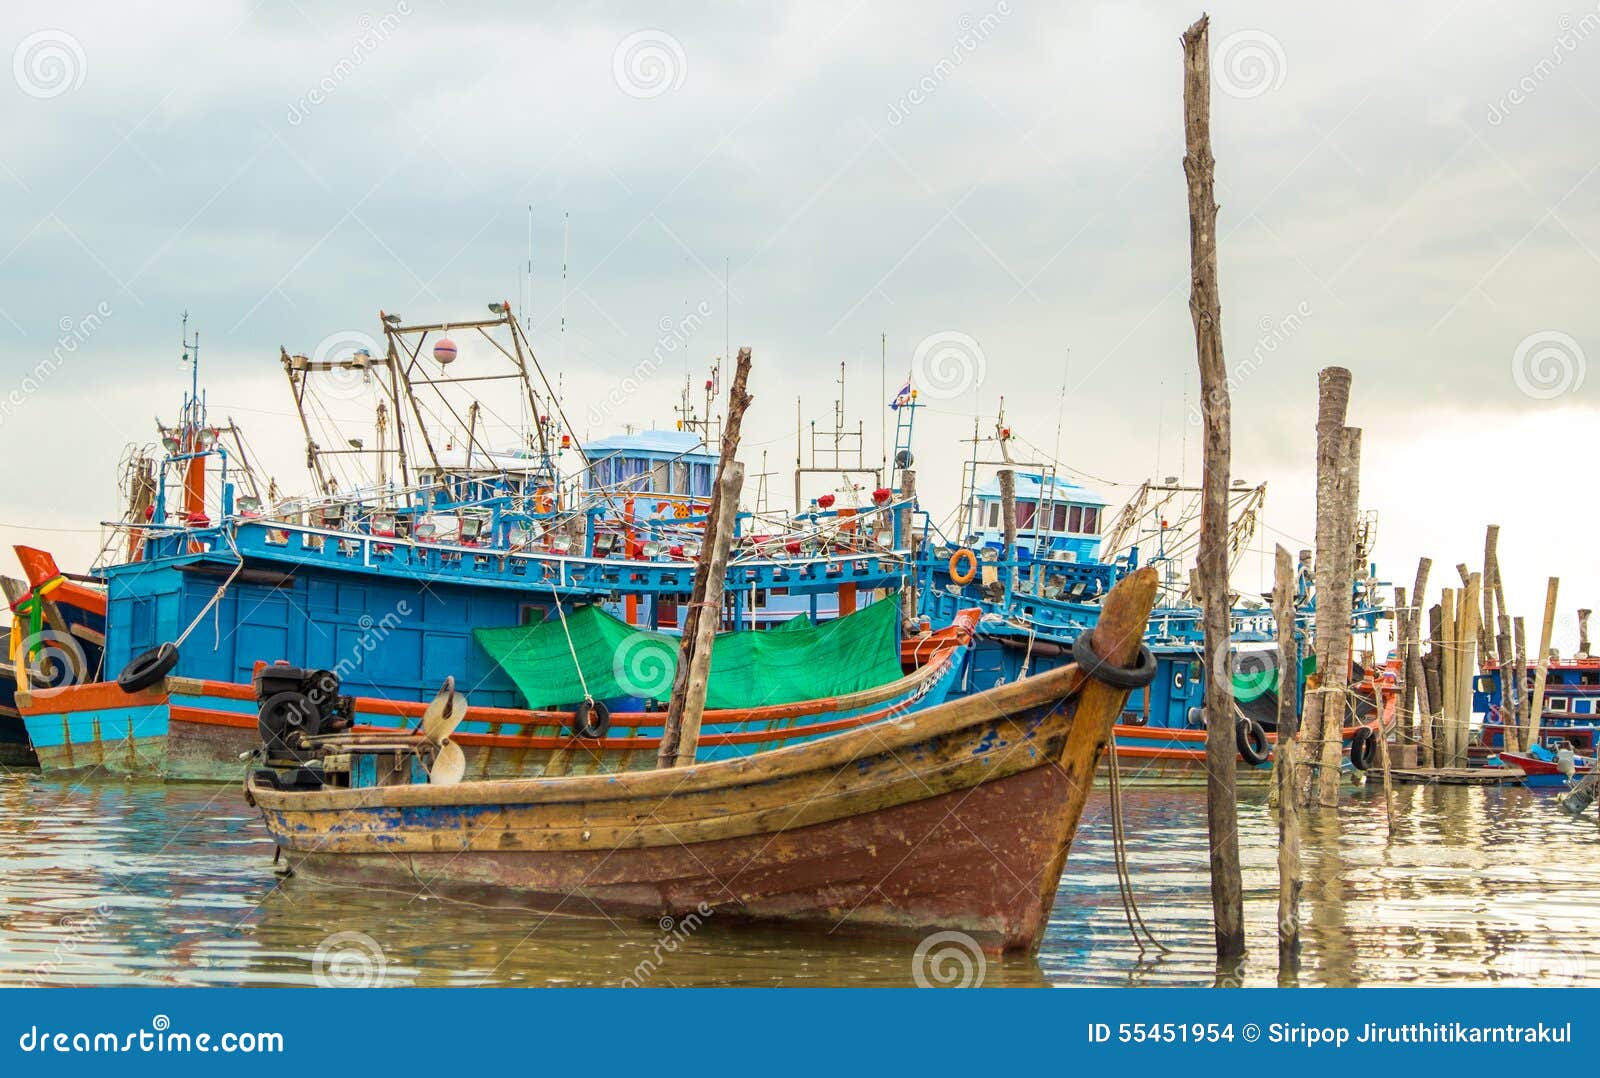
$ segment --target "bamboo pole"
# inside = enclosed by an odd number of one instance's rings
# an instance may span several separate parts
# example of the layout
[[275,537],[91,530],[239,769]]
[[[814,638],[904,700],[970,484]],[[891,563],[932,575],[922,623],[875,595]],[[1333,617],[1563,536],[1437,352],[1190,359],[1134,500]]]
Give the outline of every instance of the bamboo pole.
[[[721,533],[721,521],[724,514],[728,515],[730,531],[738,510],[737,499],[728,505],[722,502],[723,477],[735,461],[742,428],[743,415],[751,400],[746,390],[751,363],[750,348],[739,350],[721,441],[717,483],[705,525],[706,544],[695,571],[690,600],[681,617],[682,631],[677,668],[658,753],[657,767],[670,767],[694,760],[694,739],[685,739],[683,721],[688,698],[692,665],[702,622],[707,623],[713,640],[721,609],[723,582],[726,572],[727,550],[721,551],[719,565],[713,539]],[[716,576],[714,602],[711,579]]]
[[1499,614],[1505,614],[1505,608],[1498,584],[1497,548],[1499,529],[1498,525],[1491,524],[1486,527],[1484,562],[1482,573],[1482,610],[1478,638],[1480,661],[1485,663],[1492,654],[1498,658],[1498,650],[1494,637],[1495,630],[1498,623],[1496,601],[1501,599],[1498,609]]
[[1228,514],[1231,426],[1231,411],[1220,323],[1221,315],[1217,265],[1214,166],[1210,135],[1209,19],[1204,15],[1182,35],[1184,58],[1185,173],[1188,191],[1191,281],[1190,308],[1195,335],[1204,426],[1204,465],[1198,566],[1203,592],[1202,614],[1206,652],[1211,660],[1204,687],[1207,722],[1207,797],[1212,897],[1218,958],[1233,959],[1244,954],[1245,944],[1236,797],[1237,736],[1233,719],[1235,707],[1227,660],[1231,654],[1229,637],[1228,582]]
[[1276,546],[1273,606],[1277,635],[1279,676],[1276,749],[1274,756],[1278,800],[1279,858],[1279,900],[1278,911],[1280,976],[1298,969],[1300,944],[1298,903],[1302,882],[1301,874],[1297,776],[1296,707],[1298,668],[1294,608],[1295,576],[1290,554],[1282,545]]
[[1431,570],[1431,559],[1422,556],[1419,562],[1414,584],[1410,594],[1411,604],[1410,632],[1407,643],[1407,660],[1408,668],[1415,664],[1416,670],[1411,682],[1414,688],[1408,720],[1408,732],[1414,743],[1419,743],[1417,729],[1427,708],[1424,701],[1427,696],[1426,681],[1421,669],[1420,634],[1426,588]]
[[1532,695],[1526,722],[1526,735],[1522,742],[1530,746],[1538,744],[1543,708],[1559,586],[1559,578],[1549,577],[1547,583],[1547,593]]
[[[1526,723],[1525,717],[1529,712],[1531,704],[1526,686],[1527,663],[1525,621],[1520,616],[1513,619],[1513,632],[1516,650],[1514,671],[1510,690],[1516,697],[1519,721]],[[1505,672],[1502,672],[1502,699],[1508,690]],[[1533,742],[1528,742],[1528,747],[1532,746]]]

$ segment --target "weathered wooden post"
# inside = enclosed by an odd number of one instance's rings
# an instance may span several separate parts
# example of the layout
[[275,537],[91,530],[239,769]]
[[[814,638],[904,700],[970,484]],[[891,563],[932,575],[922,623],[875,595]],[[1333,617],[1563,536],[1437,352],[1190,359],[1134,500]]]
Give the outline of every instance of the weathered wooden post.
[[1191,274],[1190,309],[1196,340],[1203,419],[1204,466],[1198,568],[1200,574],[1205,648],[1209,660],[1204,697],[1207,716],[1207,796],[1212,897],[1218,958],[1231,959],[1244,954],[1245,944],[1236,798],[1237,737],[1233,720],[1235,707],[1228,661],[1231,655],[1228,573],[1228,510],[1231,432],[1230,401],[1220,325],[1221,317],[1217,265],[1214,165],[1210,136],[1209,18],[1204,15],[1182,35],[1184,58],[1185,171],[1189,202]]
[[1420,728],[1423,713],[1427,711],[1427,686],[1421,663],[1420,637],[1426,588],[1431,569],[1431,558],[1420,558],[1413,588],[1410,595],[1411,601],[1408,638],[1406,644],[1406,659],[1408,671],[1407,714],[1407,736],[1416,744],[1420,745]]
[[[690,709],[690,694],[694,684],[694,669],[702,640],[705,644],[701,671],[709,672],[711,645],[719,623],[730,541],[739,506],[737,497],[743,469],[735,464],[744,413],[751,400],[746,388],[751,364],[750,348],[741,348],[729,397],[728,412],[722,434],[717,482],[705,525],[705,544],[695,571],[690,601],[682,615],[682,637],[669,707],[658,752],[658,768],[693,763],[707,681],[703,675],[698,687],[698,702]],[[735,477],[732,501],[723,500],[730,473]],[[685,717],[691,709],[694,715],[692,733],[686,729]]]
[[1538,745],[1550,655],[1559,585],[1559,578],[1549,577],[1547,583],[1547,593],[1532,695],[1526,722],[1526,735],[1522,742],[1528,746]]
[[1276,746],[1274,756],[1278,800],[1279,858],[1279,897],[1278,914],[1280,975],[1298,970],[1300,945],[1298,904],[1301,884],[1298,790],[1296,772],[1298,755],[1296,702],[1299,665],[1295,633],[1294,590],[1294,570],[1289,552],[1281,545],[1276,546],[1273,606],[1277,634],[1279,675]]
[[1342,729],[1346,713],[1351,645],[1352,586],[1358,568],[1355,564],[1355,543],[1361,452],[1361,430],[1347,426],[1342,429],[1335,487],[1336,537],[1335,552],[1339,566],[1337,586],[1331,595],[1318,594],[1319,610],[1325,601],[1330,605],[1337,636],[1329,642],[1329,669],[1324,680],[1323,736],[1321,742],[1321,764],[1318,776],[1320,801],[1325,806],[1337,806],[1343,751]]
[[[1338,506],[1339,464],[1344,445],[1343,434],[1352,376],[1346,368],[1328,367],[1318,373],[1318,415],[1316,423],[1316,552],[1314,571],[1316,601],[1313,640],[1317,681],[1306,693],[1301,734],[1312,767],[1309,781],[1314,787],[1316,773],[1321,764],[1326,714],[1332,712],[1336,741],[1342,721],[1345,675],[1336,675],[1335,666],[1342,666],[1348,631],[1348,614],[1341,623],[1338,619],[1338,605],[1333,596],[1342,591],[1348,594],[1348,577],[1338,552],[1351,541],[1349,536],[1341,536]],[[1338,640],[1339,661],[1332,659],[1332,644]],[[1314,796],[1314,789],[1307,788],[1306,797]]]
[[1457,709],[1452,729],[1452,768],[1464,768],[1468,766],[1468,734],[1472,712],[1473,680],[1477,667],[1477,648],[1482,582],[1481,574],[1471,573],[1458,608],[1459,627],[1458,636],[1462,652],[1458,659],[1456,674],[1458,681],[1456,700]]
[[1435,764],[1441,768],[1453,767],[1453,722],[1457,707],[1457,694],[1458,688],[1457,669],[1460,653],[1459,629],[1456,614],[1457,589],[1441,589],[1441,605],[1442,630],[1445,635],[1440,668],[1441,685],[1444,695],[1443,706],[1435,736],[1436,743]]
[[1578,634],[1577,657],[1586,658],[1590,656],[1589,620],[1593,610],[1586,608],[1581,608],[1577,610],[1578,626]]
[[1442,744],[1442,718],[1446,707],[1447,663],[1444,639],[1444,605],[1449,589],[1441,589],[1441,603],[1429,607],[1429,651],[1425,667],[1425,674],[1429,697],[1429,709],[1425,722],[1424,738],[1425,758],[1423,766],[1430,767],[1442,766],[1444,756]]

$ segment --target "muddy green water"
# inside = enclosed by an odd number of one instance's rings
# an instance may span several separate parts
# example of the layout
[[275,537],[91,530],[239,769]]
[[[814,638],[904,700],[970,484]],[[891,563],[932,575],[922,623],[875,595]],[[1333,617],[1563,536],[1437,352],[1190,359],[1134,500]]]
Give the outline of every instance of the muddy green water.
[[[694,927],[540,917],[273,875],[271,843],[236,789],[50,780],[18,772],[0,777],[0,985],[140,984],[145,985],[603,985],[635,980],[657,985],[910,985],[917,981],[970,980],[989,985],[1210,985],[1220,978],[1211,950],[1203,795],[1195,790],[1136,790],[1124,794],[1129,856],[1141,912],[1168,952],[1140,951],[1128,933],[1113,867],[1109,802],[1098,793],[1087,809],[1038,959],[984,960],[937,941],[919,962],[911,946],[715,924]],[[1326,814],[1305,825],[1304,951],[1298,982],[1305,985],[1600,985],[1600,958],[1584,954],[1600,914],[1600,832],[1593,815],[1576,822],[1557,809],[1551,794],[1517,789],[1399,787],[1395,838],[1387,839],[1381,796],[1372,787],[1349,794],[1337,820]],[[1250,801],[1239,808],[1251,953],[1242,967],[1221,975],[1251,985],[1276,985],[1276,829],[1265,804]]]

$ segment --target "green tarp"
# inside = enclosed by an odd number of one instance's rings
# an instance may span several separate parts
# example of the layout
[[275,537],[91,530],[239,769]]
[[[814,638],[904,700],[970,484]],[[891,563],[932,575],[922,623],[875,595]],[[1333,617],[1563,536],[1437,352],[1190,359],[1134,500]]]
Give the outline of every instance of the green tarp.
[[[1245,671],[1236,672],[1233,676],[1233,687],[1235,700],[1241,704],[1252,702],[1267,692],[1277,693],[1280,681],[1280,673],[1275,665],[1275,653],[1260,653],[1269,656],[1274,664],[1270,669]],[[1315,670],[1314,657],[1309,657],[1302,662],[1302,680]]]
[[[881,685],[900,677],[898,626],[900,604],[892,594],[851,615],[816,625],[800,617],[773,630],[721,633],[714,641],[707,708],[764,706],[841,695]],[[541,624],[517,628],[477,629],[474,637],[521,691],[529,708],[559,707],[583,700],[586,694],[600,700],[632,696],[668,701],[676,668],[679,638],[633,628],[596,605],[569,611],[564,622],[553,616]]]

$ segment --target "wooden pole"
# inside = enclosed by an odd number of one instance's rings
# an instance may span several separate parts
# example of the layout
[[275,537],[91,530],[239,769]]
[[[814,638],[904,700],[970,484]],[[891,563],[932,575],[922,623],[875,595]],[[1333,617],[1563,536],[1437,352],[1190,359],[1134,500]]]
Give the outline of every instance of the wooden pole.
[[1422,714],[1426,712],[1427,687],[1421,666],[1420,635],[1424,599],[1432,560],[1423,556],[1419,562],[1414,584],[1410,596],[1411,604],[1405,653],[1408,675],[1406,734],[1413,744],[1419,743],[1418,729]]
[[[1524,619],[1520,616],[1513,619],[1513,633],[1516,651],[1513,675],[1508,686],[1506,674],[1502,671],[1502,700],[1508,691],[1512,693],[1517,701],[1518,720],[1524,724],[1522,733],[1526,732],[1526,717],[1531,706],[1526,685],[1527,666],[1526,639]],[[1533,742],[1527,742],[1528,747],[1532,747]]]
[[1580,608],[1577,612],[1578,635],[1577,658],[1588,658],[1590,654],[1589,625],[1589,620],[1592,614],[1592,610],[1587,608]]
[[1526,722],[1526,735],[1522,742],[1530,746],[1538,745],[1543,708],[1559,586],[1559,578],[1549,577],[1547,583],[1547,593],[1531,702],[1529,706]]
[[[1324,717],[1330,695],[1331,642],[1348,634],[1348,621],[1341,632],[1330,596],[1339,590],[1343,576],[1336,551],[1339,547],[1337,505],[1338,472],[1352,375],[1345,367],[1327,367],[1318,373],[1318,414],[1316,424],[1316,547],[1314,574],[1316,601],[1313,638],[1316,675],[1315,687],[1307,691],[1301,733],[1309,760],[1319,764],[1324,731]],[[1314,781],[1315,767],[1311,769],[1310,781]]]
[[1217,265],[1214,166],[1210,134],[1209,20],[1204,15],[1182,35],[1184,58],[1185,173],[1188,190],[1191,280],[1190,306],[1197,351],[1203,419],[1204,468],[1198,557],[1206,654],[1210,657],[1204,696],[1207,716],[1207,797],[1212,897],[1218,958],[1233,959],[1244,954],[1245,942],[1236,799],[1237,736],[1233,719],[1235,707],[1228,660],[1231,655],[1228,601],[1228,505],[1230,476],[1231,410],[1220,324],[1221,315]]
[[909,626],[915,626],[918,620],[919,608],[917,592],[917,537],[913,534],[916,499],[916,472],[908,467],[902,471],[900,498],[904,504],[898,511],[899,520],[898,526],[903,546],[910,554],[902,594],[902,621]]
[[1424,766],[1431,767],[1439,766],[1443,756],[1440,744],[1442,717],[1445,707],[1447,678],[1444,639],[1444,602],[1449,589],[1441,589],[1441,604],[1434,604],[1429,610],[1429,652],[1426,658],[1425,674],[1429,697],[1429,709],[1425,721],[1423,745],[1424,751]]
[[1499,525],[1489,524],[1486,528],[1484,563],[1482,574],[1482,609],[1478,637],[1480,662],[1487,662],[1491,655],[1498,657],[1498,649],[1494,638],[1499,614],[1506,613],[1503,601],[1496,607],[1497,599],[1504,600],[1498,582],[1497,548]]
[[1359,488],[1361,429],[1347,426],[1341,430],[1341,444],[1334,491],[1336,520],[1334,552],[1338,565],[1336,586],[1331,594],[1318,593],[1319,610],[1326,602],[1335,634],[1329,641],[1329,665],[1324,680],[1323,736],[1321,740],[1321,765],[1318,776],[1320,802],[1326,806],[1337,806],[1343,751],[1342,729],[1346,714],[1351,645],[1352,586],[1357,568],[1355,564],[1355,534]]
[[696,622],[695,637],[689,659],[689,674],[683,701],[674,766],[687,766],[695,762],[709,680],[714,640],[720,619],[708,615],[721,608],[729,553],[743,477],[743,464],[731,460],[720,470],[717,499],[728,510],[718,514],[710,551],[711,570],[702,602],[703,616]]
[[1482,584],[1481,574],[1472,572],[1458,606],[1459,630],[1458,637],[1462,651],[1458,659],[1456,674],[1458,681],[1456,700],[1457,709],[1452,729],[1452,768],[1465,768],[1468,764],[1467,740],[1472,710],[1472,691],[1473,677],[1477,667],[1477,645]]
[[1441,685],[1444,697],[1438,725],[1435,734],[1435,766],[1443,768],[1453,767],[1453,754],[1452,731],[1455,712],[1458,682],[1456,672],[1459,656],[1458,621],[1456,615],[1456,589],[1442,589],[1441,606],[1442,631],[1444,635],[1440,668]]
[[1276,547],[1273,605],[1277,636],[1279,676],[1276,749],[1274,755],[1278,801],[1279,853],[1279,900],[1278,911],[1280,976],[1298,969],[1300,945],[1298,903],[1302,882],[1301,875],[1297,777],[1296,706],[1298,670],[1294,607],[1295,576],[1290,554],[1282,545]]
[[[682,635],[677,668],[658,755],[658,767],[675,767],[684,757],[683,748],[687,745],[687,762],[693,762],[695,743],[683,739],[683,720],[687,703],[694,653],[701,635],[699,628],[702,621],[708,622],[713,639],[720,614],[723,582],[726,571],[727,551],[721,551],[721,565],[713,566],[716,556],[714,537],[720,534],[721,518],[725,512],[729,519],[729,534],[738,510],[737,499],[728,505],[722,502],[723,477],[736,459],[744,412],[752,399],[746,390],[751,363],[750,348],[741,348],[729,397],[728,413],[722,433],[717,483],[705,525],[706,543],[695,571],[690,602],[681,614]],[[710,600],[713,569],[717,578],[714,602]]]

